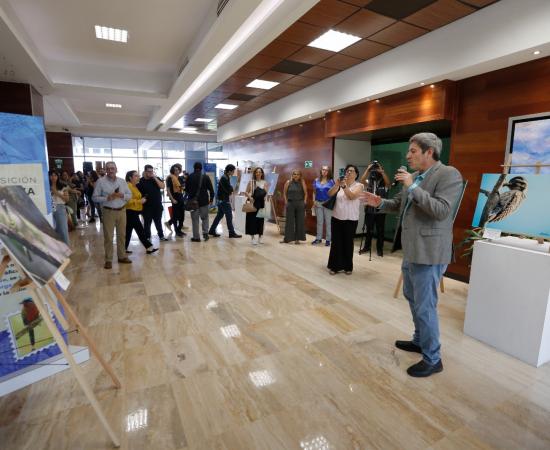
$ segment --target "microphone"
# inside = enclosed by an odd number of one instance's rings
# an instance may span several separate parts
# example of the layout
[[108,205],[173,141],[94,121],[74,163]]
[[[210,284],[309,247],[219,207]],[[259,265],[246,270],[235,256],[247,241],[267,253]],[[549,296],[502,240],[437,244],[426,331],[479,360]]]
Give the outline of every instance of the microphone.
[[[407,167],[402,165],[402,166],[399,167],[398,172],[401,171],[407,171]],[[399,181],[395,180],[394,181],[391,185],[391,187],[394,187],[398,185],[399,183]]]

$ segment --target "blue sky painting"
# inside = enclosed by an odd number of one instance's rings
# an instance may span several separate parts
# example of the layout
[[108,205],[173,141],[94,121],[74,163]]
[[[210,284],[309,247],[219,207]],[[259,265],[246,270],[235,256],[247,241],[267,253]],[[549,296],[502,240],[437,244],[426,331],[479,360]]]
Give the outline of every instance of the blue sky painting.
[[[538,162],[545,164],[550,164],[550,117],[546,117],[539,120],[533,120],[522,122],[516,122],[514,132],[512,147],[512,164],[534,164]],[[535,168],[516,168],[512,167],[510,173],[517,174],[535,174]],[[540,174],[550,174],[550,167],[542,167]]]

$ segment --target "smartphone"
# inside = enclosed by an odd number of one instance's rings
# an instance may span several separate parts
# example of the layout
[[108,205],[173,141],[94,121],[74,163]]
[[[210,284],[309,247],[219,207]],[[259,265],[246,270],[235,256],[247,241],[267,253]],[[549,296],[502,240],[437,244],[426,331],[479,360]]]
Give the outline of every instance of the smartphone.
[[119,191],[119,187],[117,187],[114,191],[114,193],[118,193]]

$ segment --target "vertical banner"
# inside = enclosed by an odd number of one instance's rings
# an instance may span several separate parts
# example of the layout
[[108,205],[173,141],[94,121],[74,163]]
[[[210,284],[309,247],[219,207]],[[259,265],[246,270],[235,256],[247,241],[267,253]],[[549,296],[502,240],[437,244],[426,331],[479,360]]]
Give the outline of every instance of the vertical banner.
[[[45,141],[45,131],[42,117],[0,113],[0,187],[21,186],[24,190],[16,203],[22,214],[10,210],[6,199],[0,200],[1,213],[5,216],[5,226],[0,225],[0,232],[7,235],[15,229],[19,229],[23,219],[31,209],[41,217],[45,227],[49,227],[44,218],[51,217],[51,201],[48,176],[47,155]],[[0,383],[17,376],[33,376],[29,373],[38,368],[37,364],[61,354],[37,309],[32,297],[26,290],[10,294],[10,289],[21,277],[11,262],[4,273],[0,274]],[[32,249],[42,246],[40,236],[33,232],[27,243],[14,240],[14,248],[10,250],[19,252],[22,260],[28,259],[40,269],[49,267],[47,261],[50,257],[50,247],[44,250],[45,259],[39,260]],[[7,251],[0,243],[0,261]],[[27,203],[30,198],[38,209],[29,207]]]
[[12,114],[0,113],[0,187],[19,185],[23,187],[29,196],[45,216],[49,216],[51,212],[51,202],[48,175],[47,155],[45,141],[45,131],[42,117]]

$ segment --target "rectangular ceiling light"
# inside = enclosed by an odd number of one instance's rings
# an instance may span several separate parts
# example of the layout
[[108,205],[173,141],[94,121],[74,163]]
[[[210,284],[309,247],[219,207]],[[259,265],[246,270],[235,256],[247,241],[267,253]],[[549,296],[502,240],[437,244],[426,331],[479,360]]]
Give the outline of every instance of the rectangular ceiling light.
[[269,81],[258,79],[257,79],[247,84],[247,87],[254,88],[263,89],[267,90],[271,89],[279,84],[278,82]]
[[197,128],[195,127],[183,127],[180,131],[180,132],[187,133],[195,133],[197,132]]
[[338,52],[360,40],[362,38],[353,35],[332,30],[330,30],[325,33],[307,45],[309,46],[335,52]]
[[209,123],[213,121],[213,119],[209,118],[199,118],[195,119],[195,122],[198,122]]
[[117,29],[105,26],[95,25],[96,38],[101,39],[108,40],[116,42],[127,43],[128,37],[128,31],[123,29]]
[[231,104],[227,104],[221,103],[215,106],[215,108],[219,109],[223,109],[230,110],[234,109],[238,107],[238,105]]
[[121,104],[107,103],[104,105],[108,108],[122,108],[122,105]]

